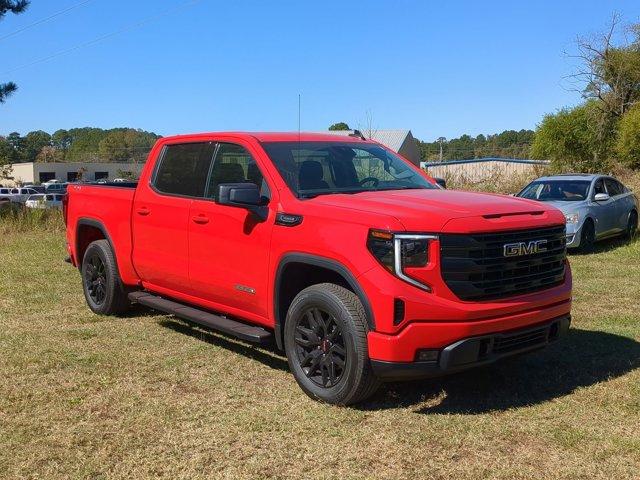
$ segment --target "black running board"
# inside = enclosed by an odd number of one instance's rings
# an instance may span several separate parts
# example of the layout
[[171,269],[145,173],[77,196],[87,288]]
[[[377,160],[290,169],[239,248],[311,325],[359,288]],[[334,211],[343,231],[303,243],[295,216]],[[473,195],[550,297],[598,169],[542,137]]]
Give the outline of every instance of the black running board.
[[270,342],[272,338],[272,333],[261,327],[250,325],[205,311],[154,295],[147,292],[137,291],[128,294],[128,296],[131,301],[150,307],[150,308],[174,315],[181,318],[235,337],[249,342],[262,344]]

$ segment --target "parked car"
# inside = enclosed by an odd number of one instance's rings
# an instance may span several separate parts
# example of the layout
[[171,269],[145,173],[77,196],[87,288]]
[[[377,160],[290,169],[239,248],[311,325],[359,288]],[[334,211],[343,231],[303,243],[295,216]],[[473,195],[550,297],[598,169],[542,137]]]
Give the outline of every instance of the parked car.
[[442,189],[420,169],[382,145],[369,140],[325,134],[273,133],[213,133],[161,138],[152,149],[138,183],[70,185],[65,207],[69,261],[80,269],[86,302],[93,312],[104,315],[122,314],[132,301],[255,343],[274,341],[285,352],[295,380],[310,397],[334,404],[353,404],[370,396],[382,381],[436,376],[490,363],[504,357],[536,350],[561,337],[569,329],[572,282],[565,246],[565,217],[558,209],[525,199]]
[[66,192],[68,187],[68,183],[51,183],[45,186],[45,192],[48,193],[64,193]]
[[46,189],[46,187],[42,185],[26,184],[22,186],[24,187],[32,189],[39,193],[45,193]]
[[[24,203],[29,196],[39,193],[37,191],[31,188],[19,187],[15,188],[7,189],[0,189],[0,197],[7,198],[12,202],[17,203]],[[7,191],[9,193],[1,193]]]
[[48,209],[54,208],[61,209],[63,202],[64,194],[53,194],[40,194],[32,195],[26,200],[25,205],[27,208]]
[[56,179],[52,179],[45,182],[42,182],[42,185],[46,187],[53,184],[62,183],[60,180]]
[[591,250],[595,242],[610,237],[625,235],[630,238],[635,235],[638,225],[638,197],[619,181],[611,176],[590,174],[578,174],[576,175],[561,175],[542,177],[528,184],[517,196],[547,203],[559,209],[565,214],[567,229],[566,236],[568,248],[580,248],[585,251]]

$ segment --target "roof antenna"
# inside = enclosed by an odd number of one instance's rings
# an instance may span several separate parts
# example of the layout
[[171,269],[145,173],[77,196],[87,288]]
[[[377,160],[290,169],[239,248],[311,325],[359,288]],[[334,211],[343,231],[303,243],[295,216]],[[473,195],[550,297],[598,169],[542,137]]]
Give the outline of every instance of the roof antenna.
[[301,95],[299,92],[298,97],[298,139],[300,143],[301,127]]

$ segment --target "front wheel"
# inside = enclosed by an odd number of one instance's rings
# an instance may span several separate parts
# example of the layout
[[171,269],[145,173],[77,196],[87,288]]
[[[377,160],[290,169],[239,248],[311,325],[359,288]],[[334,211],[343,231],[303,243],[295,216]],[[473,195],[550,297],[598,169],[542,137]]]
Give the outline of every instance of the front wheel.
[[84,255],[81,268],[84,296],[89,307],[95,314],[111,315],[124,313],[130,305],[127,295],[123,288],[120,280],[114,255],[108,240],[98,240],[91,243],[87,248]]
[[594,223],[590,220],[586,220],[582,228],[582,231],[580,239],[580,251],[583,253],[589,253],[593,251],[596,238],[595,233],[595,228]]
[[638,228],[638,215],[636,211],[632,211],[629,216],[627,228],[625,232],[625,236],[630,240],[634,238]]
[[332,404],[345,405],[357,403],[371,396],[381,383],[373,374],[370,363],[367,346],[367,324],[364,309],[358,297],[352,292],[336,284],[325,283],[311,286],[303,290],[295,297],[288,311],[284,332],[284,344],[289,366],[296,380],[304,392],[312,398]]

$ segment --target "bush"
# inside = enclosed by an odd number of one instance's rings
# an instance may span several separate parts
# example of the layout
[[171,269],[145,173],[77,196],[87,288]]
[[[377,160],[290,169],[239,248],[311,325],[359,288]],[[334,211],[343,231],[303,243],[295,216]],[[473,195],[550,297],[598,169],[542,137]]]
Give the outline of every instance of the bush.
[[533,158],[551,160],[555,171],[595,172],[608,170],[609,165],[608,158],[612,146],[615,129],[615,124],[601,125],[602,117],[599,113],[597,104],[593,100],[573,108],[565,108],[554,114],[546,114],[537,129],[531,151]]
[[9,203],[9,204],[0,206],[0,234],[5,234],[13,232],[41,231],[58,232],[64,232],[65,226],[61,210],[51,209],[29,209],[19,204]]
[[626,113],[622,118],[619,124],[618,134],[616,144],[616,152],[624,165],[630,168],[640,168],[640,105],[636,105]]

